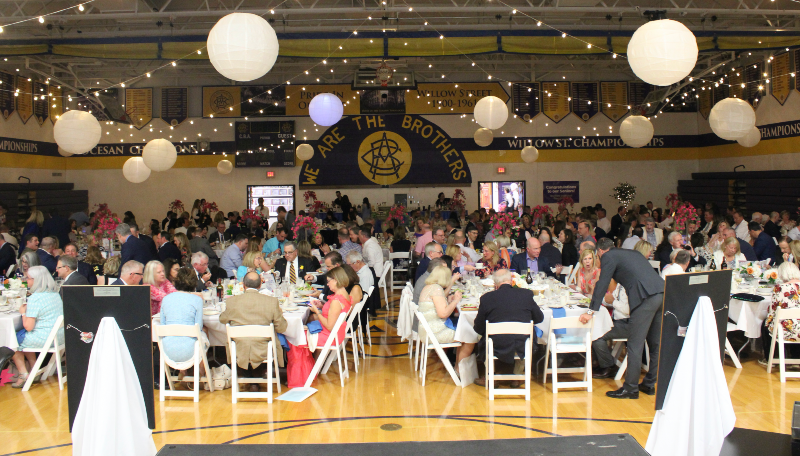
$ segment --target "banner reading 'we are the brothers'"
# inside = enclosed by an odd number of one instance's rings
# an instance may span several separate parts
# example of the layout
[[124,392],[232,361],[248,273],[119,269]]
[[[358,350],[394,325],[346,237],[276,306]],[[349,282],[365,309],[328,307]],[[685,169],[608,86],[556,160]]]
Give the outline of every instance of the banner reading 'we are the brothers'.
[[442,128],[420,116],[415,115],[348,116],[329,128],[317,141],[309,142],[314,148],[314,156],[303,164],[300,175],[300,188],[371,186],[409,186],[464,185],[473,182],[465,156],[453,146],[453,141]]

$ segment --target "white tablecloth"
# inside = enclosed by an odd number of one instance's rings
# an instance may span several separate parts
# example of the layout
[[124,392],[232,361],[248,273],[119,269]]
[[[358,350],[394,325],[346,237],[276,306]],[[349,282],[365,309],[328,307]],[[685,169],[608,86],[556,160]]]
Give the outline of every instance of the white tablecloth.
[[[473,329],[474,321],[477,315],[478,311],[462,311],[459,316],[457,327],[455,333],[455,340],[460,342],[469,343],[477,343],[479,339],[478,335]],[[613,327],[613,322],[611,316],[604,308],[595,313],[593,320],[592,339],[595,340],[601,337]],[[540,344],[546,344],[552,316],[552,309],[547,307],[543,307],[544,320],[535,326],[544,333],[542,337],[537,340]],[[586,312],[587,309],[575,306],[567,306],[565,309],[567,317],[571,317],[578,316]]]
[[771,296],[765,296],[764,300],[760,302],[743,301],[735,299],[731,299],[729,303],[729,310],[728,314],[729,318],[737,324],[737,328],[743,331],[746,337],[753,339],[761,337],[761,328],[764,320],[766,319],[771,301]]
[[17,349],[18,345],[15,333],[23,328],[22,323],[21,314],[18,312],[13,312],[11,313],[0,313],[0,346],[4,346],[13,350]]
[[216,254],[219,259],[221,259],[224,253],[224,250],[214,249],[214,253]]

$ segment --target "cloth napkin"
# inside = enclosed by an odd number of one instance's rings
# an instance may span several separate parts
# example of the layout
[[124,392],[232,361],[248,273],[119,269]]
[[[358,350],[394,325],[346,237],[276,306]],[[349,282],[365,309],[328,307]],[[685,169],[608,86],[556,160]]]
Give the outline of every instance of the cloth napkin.
[[444,321],[445,326],[455,331],[456,330],[457,322],[455,324],[452,319],[448,318],[447,317]]
[[291,350],[291,349],[286,338],[283,334],[278,333],[277,336],[279,342],[284,349],[287,352]]
[[322,326],[320,322],[316,320],[310,322],[306,325],[310,334],[314,334],[318,333],[322,331]]
[[[566,317],[566,309],[564,308],[553,308],[552,311],[552,317],[555,318],[562,318]],[[566,333],[566,329],[557,329],[552,332],[557,335],[565,335]]]

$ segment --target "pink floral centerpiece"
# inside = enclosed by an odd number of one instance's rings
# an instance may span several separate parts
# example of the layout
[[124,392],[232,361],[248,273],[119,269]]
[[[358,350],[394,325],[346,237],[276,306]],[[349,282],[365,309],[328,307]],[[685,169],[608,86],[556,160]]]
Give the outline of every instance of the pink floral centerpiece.
[[218,205],[214,202],[205,202],[201,207],[201,212],[209,214],[219,212]]
[[495,236],[503,234],[506,230],[511,229],[512,231],[518,229],[517,224],[517,220],[512,214],[504,212],[497,212],[492,218],[490,222],[492,230],[495,234]]
[[560,212],[568,206],[571,210],[574,206],[574,199],[569,196],[565,196],[558,200],[558,212]]
[[292,229],[295,239],[300,240],[298,234],[301,230],[305,230],[305,238],[311,237],[312,239],[318,232],[320,227],[319,226],[314,218],[306,216],[300,216],[296,218],[296,219]]
[[531,213],[533,217],[534,224],[537,220],[541,223],[548,224],[551,222],[553,215],[551,207],[548,205],[538,205],[533,208],[532,209]]
[[306,204],[307,205],[309,205],[313,203],[311,202],[317,201],[317,197],[315,191],[309,190],[305,192],[304,193],[304,200]]
[[664,216],[673,216],[681,205],[681,200],[679,196],[675,193],[671,193],[665,198],[666,204],[666,210]]
[[450,201],[450,206],[451,210],[458,211],[459,214],[464,210],[466,205],[465,198],[465,192],[461,189],[455,189],[453,196]]
[[97,227],[94,234],[99,238],[104,240],[104,244],[106,244],[105,240],[108,240],[107,245],[103,246],[111,249],[115,235],[115,229],[121,222],[117,214],[111,212],[106,203],[99,203],[94,210],[95,216],[95,222]]
[[675,212],[674,218],[675,224],[675,229],[682,231],[686,229],[689,222],[693,222],[698,223],[699,219],[697,211],[692,204],[688,202],[684,202],[683,204],[679,206]]
[[184,205],[182,201],[178,199],[177,199],[169,203],[169,210],[179,215],[183,213],[185,210]]
[[398,224],[401,225],[405,222],[406,207],[402,205],[397,205],[390,208],[387,217],[387,221],[392,219],[397,220]]
[[257,214],[255,210],[250,209],[246,209],[241,212],[241,216],[239,225],[242,227],[247,227],[256,224],[256,226],[261,226],[262,219],[259,214]]

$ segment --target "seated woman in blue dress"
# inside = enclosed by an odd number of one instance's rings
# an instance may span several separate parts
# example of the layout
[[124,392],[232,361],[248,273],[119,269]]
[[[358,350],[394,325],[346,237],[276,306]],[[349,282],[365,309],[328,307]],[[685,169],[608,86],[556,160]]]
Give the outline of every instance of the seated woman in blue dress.
[[[174,285],[177,291],[169,294],[163,298],[161,306],[161,325],[198,325],[203,329],[203,299],[194,293],[197,285],[197,275],[192,267],[181,267],[174,281]],[[194,355],[194,350],[196,338],[181,336],[164,337],[162,343],[164,351],[170,360],[177,362],[185,362],[191,360]],[[209,342],[205,332],[201,330],[201,350],[207,350]],[[201,363],[199,376],[204,375],[204,368]],[[185,372],[181,371],[181,377]]]
[[[58,317],[63,315],[63,304],[55,283],[49,271],[43,266],[33,266],[27,269],[27,284],[32,294],[28,299],[27,304],[21,306],[19,310],[25,332],[23,338],[19,343],[18,351],[15,352],[12,358],[20,374],[16,382],[12,384],[12,388],[22,388],[28,377],[29,372],[25,363],[26,358],[31,367],[35,364],[37,353],[33,352],[23,352],[22,349],[42,348],[47,340],[55,324]],[[60,329],[57,336],[59,345],[64,346],[64,330]]]

